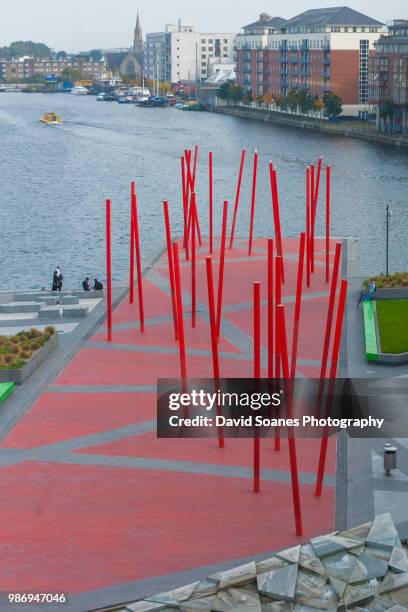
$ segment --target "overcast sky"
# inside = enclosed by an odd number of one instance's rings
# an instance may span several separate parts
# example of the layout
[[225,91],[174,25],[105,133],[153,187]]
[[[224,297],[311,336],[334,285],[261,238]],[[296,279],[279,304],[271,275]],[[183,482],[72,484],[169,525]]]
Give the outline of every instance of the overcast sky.
[[[16,40],[32,40],[36,42],[44,42],[56,50],[64,49],[72,52],[97,48],[125,47],[130,46],[137,10],[139,10],[143,33],[162,30],[167,22],[175,23],[180,16],[183,23],[195,26],[196,31],[207,32],[238,32],[242,26],[256,19],[261,11],[288,18],[310,8],[343,5],[337,0],[203,0],[199,2],[191,0],[85,0],[0,0],[0,46],[7,45]],[[349,0],[346,5],[382,21],[391,19],[408,17],[408,0]]]

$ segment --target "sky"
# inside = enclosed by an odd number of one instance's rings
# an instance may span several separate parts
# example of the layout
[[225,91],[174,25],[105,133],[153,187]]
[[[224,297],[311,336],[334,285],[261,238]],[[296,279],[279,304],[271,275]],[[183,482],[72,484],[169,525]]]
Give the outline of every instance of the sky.
[[31,40],[45,43],[54,49],[75,52],[97,48],[127,47],[131,46],[137,10],[139,11],[143,32],[161,31],[166,23],[176,23],[179,17],[185,25],[193,25],[198,32],[239,32],[242,26],[257,19],[261,12],[288,18],[310,8],[347,5],[382,22],[398,18],[408,18],[408,7],[407,0],[303,0],[203,0],[199,2],[192,0],[173,0],[166,2],[161,0],[69,0],[0,0],[0,48],[16,40]]

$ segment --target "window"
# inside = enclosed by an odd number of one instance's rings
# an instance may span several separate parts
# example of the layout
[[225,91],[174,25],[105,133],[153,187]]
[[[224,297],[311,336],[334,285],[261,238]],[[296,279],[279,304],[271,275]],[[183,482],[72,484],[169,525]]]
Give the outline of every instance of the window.
[[201,56],[202,59],[205,59],[206,57],[205,53],[204,55],[203,53]]
[[205,62],[201,62],[201,65],[204,67],[206,67],[207,63],[204,61]]
[[223,39],[224,44],[227,44],[228,43],[228,39]]

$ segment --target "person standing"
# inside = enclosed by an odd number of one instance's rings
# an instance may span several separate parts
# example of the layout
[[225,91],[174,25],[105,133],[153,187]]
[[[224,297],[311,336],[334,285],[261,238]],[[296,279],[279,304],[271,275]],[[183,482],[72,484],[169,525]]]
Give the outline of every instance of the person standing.
[[63,282],[63,277],[60,266],[57,266],[56,270],[54,274],[54,278],[56,278],[56,290],[60,291],[59,292],[62,290]]

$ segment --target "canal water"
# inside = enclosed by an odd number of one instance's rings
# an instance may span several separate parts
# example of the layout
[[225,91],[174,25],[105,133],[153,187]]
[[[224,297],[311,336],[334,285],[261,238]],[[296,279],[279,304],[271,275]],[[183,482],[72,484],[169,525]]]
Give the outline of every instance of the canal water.
[[[260,155],[255,227],[256,235],[270,235],[273,227],[267,165],[270,158],[278,168],[283,231],[287,235],[295,235],[304,228],[304,171],[306,164],[321,156],[332,165],[332,231],[337,236],[359,236],[361,248],[362,273],[384,273],[386,205],[390,205],[393,215],[390,221],[390,270],[408,270],[408,153],[398,149],[346,138],[340,138],[210,113],[181,112],[173,109],[150,109],[112,103],[96,102],[95,98],[61,94],[57,95],[6,93],[0,95],[0,290],[49,287],[55,265],[61,265],[67,286],[77,286],[85,276],[104,278],[104,202],[106,197],[112,198],[113,272],[116,282],[123,277],[128,267],[129,214],[129,186],[132,179],[137,182],[142,250],[145,260],[164,242],[162,199],[169,199],[173,232],[180,233],[182,225],[180,175],[180,155],[185,148],[200,147],[197,189],[201,221],[205,233],[207,224],[207,155],[210,148],[214,153],[214,191],[216,233],[220,233],[222,200],[228,198],[232,209],[241,149],[246,146],[247,157],[237,229],[237,235],[248,236],[252,151],[256,148]],[[39,118],[46,111],[60,112],[64,125],[51,127],[40,123]],[[324,232],[323,197],[317,219],[317,235]]]

